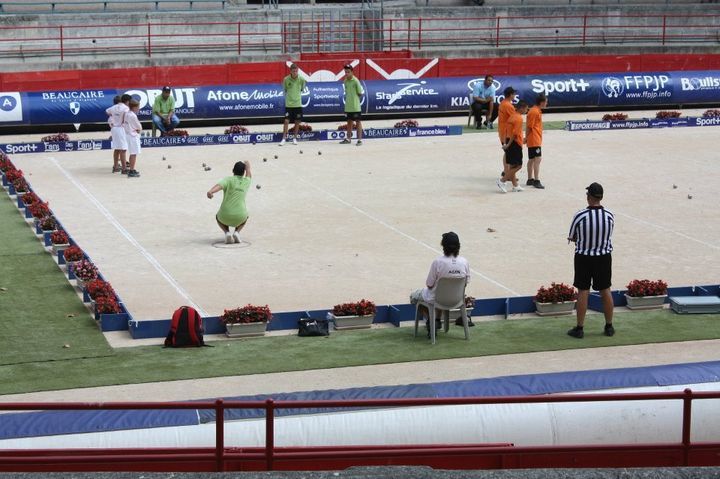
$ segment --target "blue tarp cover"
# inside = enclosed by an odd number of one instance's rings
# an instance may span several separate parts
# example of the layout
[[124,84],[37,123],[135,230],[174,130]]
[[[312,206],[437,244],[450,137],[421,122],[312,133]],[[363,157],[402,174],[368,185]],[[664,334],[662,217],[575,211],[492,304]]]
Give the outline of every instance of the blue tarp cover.
[[[720,361],[659,366],[522,375],[426,384],[415,384],[399,386],[386,386],[303,392],[223,398],[227,400],[263,400],[271,397],[276,400],[323,400],[401,398],[431,398],[532,395],[623,388],[663,386],[716,382],[720,382]],[[0,416],[0,439],[150,428],[194,425],[215,421],[214,410],[135,410],[131,411],[52,411],[29,413],[6,414]],[[235,409],[225,411],[225,419],[230,420],[264,418],[264,410]],[[335,411],[330,409],[277,410],[277,416],[325,413]]]

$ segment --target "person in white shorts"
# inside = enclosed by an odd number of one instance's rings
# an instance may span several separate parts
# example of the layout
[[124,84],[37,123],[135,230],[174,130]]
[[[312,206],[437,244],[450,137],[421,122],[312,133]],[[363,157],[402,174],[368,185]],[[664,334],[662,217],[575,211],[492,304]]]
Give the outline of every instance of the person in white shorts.
[[115,173],[119,171],[126,174],[126,168],[125,163],[126,159],[127,141],[124,125],[125,120],[125,116],[129,109],[128,105],[132,97],[127,94],[123,94],[118,104],[114,105],[106,110],[111,128],[112,142],[110,147],[114,150],[113,159],[113,167],[112,172]]
[[128,146],[129,162],[129,170],[127,173],[128,177],[139,177],[140,173],[136,169],[137,156],[141,150],[141,139],[142,125],[137,116],[139,109],[139,102],[133,98],[129,103],[129,111],[126,113],[124,127]]
[[[461,277],[466,277],[466,285],[470,280],[470,270],[468,261],[464,257],[459,256],[460,244],[459,238],[457,234],[453,232],[447,232],[442,235],[441,245],[443,249],[443,255],[436,258],[431,265],[426,282],[426,288],[416,290],[410,294],[410,304],[416,304],[421,300],[428,303],[434,303],[435,299],[435,290],[439,279],[446,277],[454,278]],[[424,317],[429,317],[429,311],[423,309],[422,313]]]

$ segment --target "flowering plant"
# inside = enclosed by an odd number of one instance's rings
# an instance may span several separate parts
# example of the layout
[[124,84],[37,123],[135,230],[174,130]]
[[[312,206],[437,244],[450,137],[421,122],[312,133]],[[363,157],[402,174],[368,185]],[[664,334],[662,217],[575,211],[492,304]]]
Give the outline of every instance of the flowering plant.
[[[347,129],[347,124],[345,123],[341,124],[339,124],[337,128],[337,131],[346,131]],[[357,124],[355,123],[353,123],[352,128],[353,130],[357,130]]]
[[59,134],[46,136],[41,139],[42,142],[63,142],[70,141],[70,136],[65,133],[57,133]]
[[120,313],[121,310],[116,298],[113,296],[100,296],[95,299],[95,309],[96,313],[101,314],[111,314]]
[[249,129],[241,125],[233,125],[228,128],[226,128],[224,134],[248,134],[250,133]]
[[361,299],[360,301],[352,303],[344,303],[333,306],[332,313],[335,316],[362,316],[375,314],[376,310],[375,303],[369,300]]
[[6,180],[10,183],[14,183],[17,179],[22,178],[24,175],[22,171],[23,170],[19,170],[12,168],[14,169],[8,169],[5,173]]
[[303,133],[307,133],[312,132],[312,128],[309,124],[305,123],[301,123],[299,126],[299,132]]
[[224,324],[240,324],[266,322],[270,322],[272,318],[272,314],[268,306],[256,306],[249,304],[245,306],[229,310],[226,309],[220,317],[221,322]]
[[167,131],[164,135],[164,136],[175,137],[186,137],[190,134],[186,131],[188,130],[176,129],[172,129],[174,130]]
[[474,308],[476,298],[471,296],[465,296],[465,303],[466,309],[468,309],[469,310]]
[[7,156],[4,152],[0,151],[0,171],[5,172],[9,170],[13,170],[16,169],[14,165]]
[[26,181],[23,177],[21,177],[16,179],[16,180],[12,182],[13,186],[16,191],[16,192],[21,193],[27,192],[28,189],[28,185]]
[[28,210],[29,210],[33,217],[39,219],[50,215],[50,210],[47,202],[43,202],[38,200],[27,206]]
[[667,294],[667,283],[662,280],[653,281],[645,279],[641,280],[633,280],[626,286],[627,290],[626,294],[631,297],[652,296],[659,296]]
[[104,281],[100,279],[94,279],[89,281],[86,287],[87,292],[91,299],[96,300],[101,297],[115,298],[115,294],[114,290],[109,282]]
[[556,303],[568,301],[573,301],[577,299],[577,292],[574,287],[563,283],[557,283],[553,282],[550,287],[546,288],[545,286],[540,287],[535,296],[534,300],[539,303]]
[[51,243],[55,245],[66,244],[69,242],[69,237],[65,231],[61,230],[56,230],[50,234]]
[[704,112],[702,116],[705,118],[712,117],[720,117],[720,109],[709,109]]
[[39,197],[33,192],[29,192],[22,196],[23,203],[27,206],[28,206],[38,201],[39,201]]
[[627,114],[621,113],[615,113],[613,114],[606,114],[602,117],[602,121],[620,121],[627,120],[628,116]]
[[418,121],[410,119],[408,120],[403,120],[396,123],[395,122],[394,128],[417,128],[419,125]]
[[93,263],[87,260],[83,260],[72,266],[73,274],[79,279],[85,282],[87,282],[97,278],[98,273],[97,269]]
[[52,215],[48,215],[43,217],[38,220],[38,224],[43,231],[49,231],[54,230],[57,226],[57,221]]
[[79,261],[83,259],[84,255],[83,251],[76,245],[73,245],[68,248],[64,250],[63,255],[66,262],[74,262]]
[[656,118],[658,119],[675,118],[679,118],[682,114],[681,112],[677,111],[658,111],[656,114]]

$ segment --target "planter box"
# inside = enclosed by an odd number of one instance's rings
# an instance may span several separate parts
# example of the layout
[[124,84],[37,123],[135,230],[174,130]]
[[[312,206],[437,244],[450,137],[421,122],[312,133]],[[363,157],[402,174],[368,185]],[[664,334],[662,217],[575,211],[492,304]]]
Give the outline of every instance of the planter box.
[[358,316],[337,316],[330,314],[331,317],[335,325],[335,329],[340,330],[366,329],[371,327],[375,317],[375,315]]
[[52,244],[51,247],[54,254],[58,254],[58,253],[63,251],[69,247],[70,246],[69,242],[64,244]]
[[248,323],[226,324],[226,335],[231,338],[242,337],[253,337],[264,336],[266,331],[267,322],[260,322],[256,323]]
[[540,316],[553,316],[570,314],[574,312],[576,301],[568,301],[556,303],[538,303],[537,301],[535,302],[536,308],[536,313]]
[[659,309],[663,307],[667,295],[650,296],[634,297],[629,296],[625,293],[625,297],[627,301],[627,307],[632,310],[643,309]]

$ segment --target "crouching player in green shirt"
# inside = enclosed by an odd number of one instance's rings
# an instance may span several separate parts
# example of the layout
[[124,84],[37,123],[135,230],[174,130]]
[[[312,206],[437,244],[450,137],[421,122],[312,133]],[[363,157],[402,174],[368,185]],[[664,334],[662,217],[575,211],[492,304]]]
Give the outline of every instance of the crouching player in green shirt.
[[345,98],[345,110],[347,121],[347,137],[339,143],[344,144],[350,144],[352,136],[353,122],[355,123],[357,134],[357,146],[362,145],[361,103],[361,99],[364,94],[364,91],[358,78],[354,76],[352,65],[348,64],[344,66],[345,78],[344,82]]
[[[219,209],[216,215],[216,221],[225,234],[225,240],[226,244],[237,243],[241,242],[238,233],[245,225],[249,217],[246,206],[245,199],[251,183],[251,175],[250,160],[245,162],[239,161],[234,165],[233,172],[233,176],[225,177],[212,187],[207,193],[207,198],[212,199],[214,194],[222,190],[223,192],[223,200]],[[234,231],[231,235],[230,228],[234,227]]]

